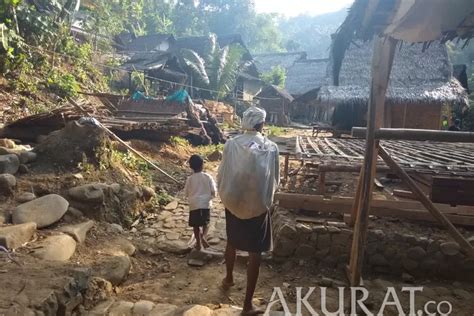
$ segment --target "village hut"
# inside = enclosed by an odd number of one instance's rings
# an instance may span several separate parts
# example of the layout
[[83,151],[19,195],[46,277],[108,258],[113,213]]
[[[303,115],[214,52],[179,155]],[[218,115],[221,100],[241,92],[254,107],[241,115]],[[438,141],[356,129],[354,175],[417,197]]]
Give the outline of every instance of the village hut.
[[267,85],[257,96],[261,108],[264,108],[267,113],[267,122],[274,125],[283,126],[289,125],[290,121],[290,109],[289,105],[294,99],[286,90],[274,85]]
[[[400,128],[431,129],[440,129],[444,118],[452,116],[453,111],[467,106],[467,92],[453,75],[453,68],[450,62],[446,45],[439,42],[432,42],[431,45],[419,44],[404,44],[397,48],[391,73],[385,108],[385,127]],[[347,48],[342,58],[337,45],[333,45],[328,73],[331,74],[330,84],[324,86],[320,89],[318,97],[318,107],[313,120],[331,125],[339,130],[349,130],[355,126],[366,126],[366,116],[370,90],[371,70],[371,62],[373,54],[373,43],[360,41],[351,43]]]

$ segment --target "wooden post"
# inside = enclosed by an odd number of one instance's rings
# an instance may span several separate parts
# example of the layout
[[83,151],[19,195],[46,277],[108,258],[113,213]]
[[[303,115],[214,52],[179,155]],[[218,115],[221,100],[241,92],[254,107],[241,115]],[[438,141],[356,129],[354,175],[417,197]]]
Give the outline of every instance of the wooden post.
[[320,171],[319,174],[319,188],[318,192],[320,195],[324,195],[326,191],[325,181],[326,177],[326,172],[324,171]]
[[284,165],[284,182],[286,183],[288,181],[289,165],[289,155],[287,154],[283,155],[285,156]]
[[356,212],[357,216],[353,239],[349,270],[351,286],[358,286],[361,281],[361,274],[364,257],[365,247],[367,236],[369,213],[372,195],[375,171],[378,154],[378,143],[375,138],[375,130],[383,127],[384,119],[385,99],[397,41],[391,37],[375,38],[374,45],[374,52],[372,64],[372,77],[368,111],[366,142],[366,148],[363,168],[361,172],[362,178],[358,190],[359,196],[355,198],[360,200],[359,205],[354,204],[354,208]]
[[462,248],[470,257],[474,258],[474,249],[471,245],[454,226],[447,218],[434,204],[424,193],[410,177],[395,161],[383,147],[379,147],[379,153],[382,158],[387,164],[410,188],[420,201],[440,223],[446,227],[453,238]]

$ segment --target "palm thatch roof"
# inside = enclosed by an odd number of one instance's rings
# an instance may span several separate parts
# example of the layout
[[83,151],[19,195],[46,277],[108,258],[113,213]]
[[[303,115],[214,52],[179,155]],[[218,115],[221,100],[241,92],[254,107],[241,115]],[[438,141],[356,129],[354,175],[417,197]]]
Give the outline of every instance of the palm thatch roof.
[[435,40],[440,40],[444,42],[458,38],[468,40],[474,37],[474,8],[472,0],[364,0],[356,0],[350,9],[347,17],[335,35],[332,50],[334,62],[333,73],[337,85],[338,74],[346,51],[355,39],[366,41],[370,40],[377,36],[389,36],[397,40],[413,43],[422,42],[426,45]]
[[280,98],[288,101],[288,103],[291,103],[294,99],[290,93],[284,89],[274,85],[268,85],[256,96],[258,97],[265,98],[280,97]]
[[294,65],[295,62],[307,59],[307,52],[289,52],[287,53],[270,53],[260,54],[254,55],[254,62],[258,70],[261,74],[270,72],[274,66],[280,66],[285,69],[285,70]]
[[[387,102],[392,103],[414,104],[419,103],[438,104],[447,103],[461,105],[466,105],[468,101],[466,92],[458,81],[452,75],[452,68],[445,43],[436,42],[427,47],[423,44],[404,44],[396,51],[387,94]],[[369,98],[371,74],[371,63],[373,52],[373,46],[371,42],[359,42],[350,45],[341,64],[337,79],[334,76],[335,72],[334,53],[329,72],[333,75],[332,84],[321,87],[319,98],[323,103],[342,104],[357,104],[366,105]]]
[[322,86],[325,82],[327,75],[327,70],[329,59],[309,59],[295,62],[292,66],[287,69],[287,72],[285,84],[285,89],[294,96],[300,96],[306,93]]
[[[157,48],[163,43],[167,42],[169,47],[174,43],[175,39],[172,34],[162,34],[158,33],[154,34],[132,38],[130,42],[126,43],[126,50],[133,52],[146,52],[157,51]],[[124,37],[122,34],[122,38]]]
[[327,68],[329,59],[307,59],[307,52],[291,52],[289,53],[271,53],[255,55],[254,58],[254,62],[259,72],[264,73],[270,72],[274,67],[279,66],[286,70],[286,74],[285,89],[293,96],[297,97],[322,86],[327,76]]

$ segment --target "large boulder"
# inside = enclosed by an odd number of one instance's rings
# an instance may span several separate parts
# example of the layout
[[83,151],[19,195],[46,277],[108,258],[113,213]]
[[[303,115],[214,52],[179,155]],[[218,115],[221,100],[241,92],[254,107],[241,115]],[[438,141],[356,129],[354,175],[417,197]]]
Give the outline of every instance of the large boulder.
[[75,201],[88,203],[99,204],[104,201],[104,189],[108,189],[108,185],[99,183],[91,183],[93,184],[88,184],[72,188],[68,191],[68,195]]
[[12,195],[16,186],[17,182],[15,177],[11,174],[0,174],[0,195],[7,196]]
[[90,229],[95,225],[95,222],[91,220],[75,225],[68,225],[62,227],[58,230],[64,233],[69,235],[74,238],[76,242],[81,243],[83,243],[86,239],[87,234]]
[[35,222],[38,228],[41,228],[49,226],[60,220],[67,210],[69,205],[68,201],[56,194],[51,194],[20,205],[16,207],[12,214],[12,219],[14,224],[20,224],[30,222]]
[[23,224],[10,226],[0,227],[0,245],[5,247],[8,249],[16,249],[20,247],[24,244],[31,240],[34,235],[36,231],[36,223],[27,223]]
[[107,247],[104,251],[104,253],[109,255],[116,256],[123,256],[127,255],[129,256],[133,256],[136,250],[136,247],[128,240],[124,238],[120,237],[116,237],[114,238],[109,240],[108,243]]
[[176,305],[166,304],[156,304],[152,310],[151,310],[149,315],[152,316],[172,316],[176,315],[175,312],[178,308]]
[[27,164],[33,162],[37,159],[37,155],[35,152],[31,151],[23,151],[18,154],[19,158],[21,164]]
[[3,138],[1,139],[0,140],[0,146],[9,149],[11,149],[15,148],[16,145],[14,141],[9,139]]
[[6,174],[4,173],[11,174],[15,174],[18,170],[20,165],[20,161],[17,155],[13,154],[6,154],[8,155],[4,155],[0,156],[0,174]]
[[93,269],[93,275],[100,277],[110,282],[114,285],[119,285],[124,282],[128,275],[131,267],[131,259],[127,256],[111,256],[100,261]]
[[67,261],[72,257],[75,252],[76,247],[76,243],[74,239],[68,235],[64,234],[50,236],[43,240],[39,242],[34,251],[32,255],[40,259],[51,261]]

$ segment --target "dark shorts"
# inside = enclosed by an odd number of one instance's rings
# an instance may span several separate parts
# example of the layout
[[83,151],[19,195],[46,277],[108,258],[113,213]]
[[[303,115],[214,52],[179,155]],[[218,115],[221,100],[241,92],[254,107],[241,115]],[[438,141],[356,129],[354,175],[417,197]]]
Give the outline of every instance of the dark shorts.
[[210,221],[210,209],[196,209],[198,210],[194,210],[190,211],[189,216],[189,226],[194,227],[199,227],[208,225]]
[[229,210],[225,210],[226,220],[227,242],[235,248],[242,251],[253,252],[257,253],[266,252],[271,250],[272,241],[271,218],[269,211],[257,217],[249,219],[241,219],[232,214]]

